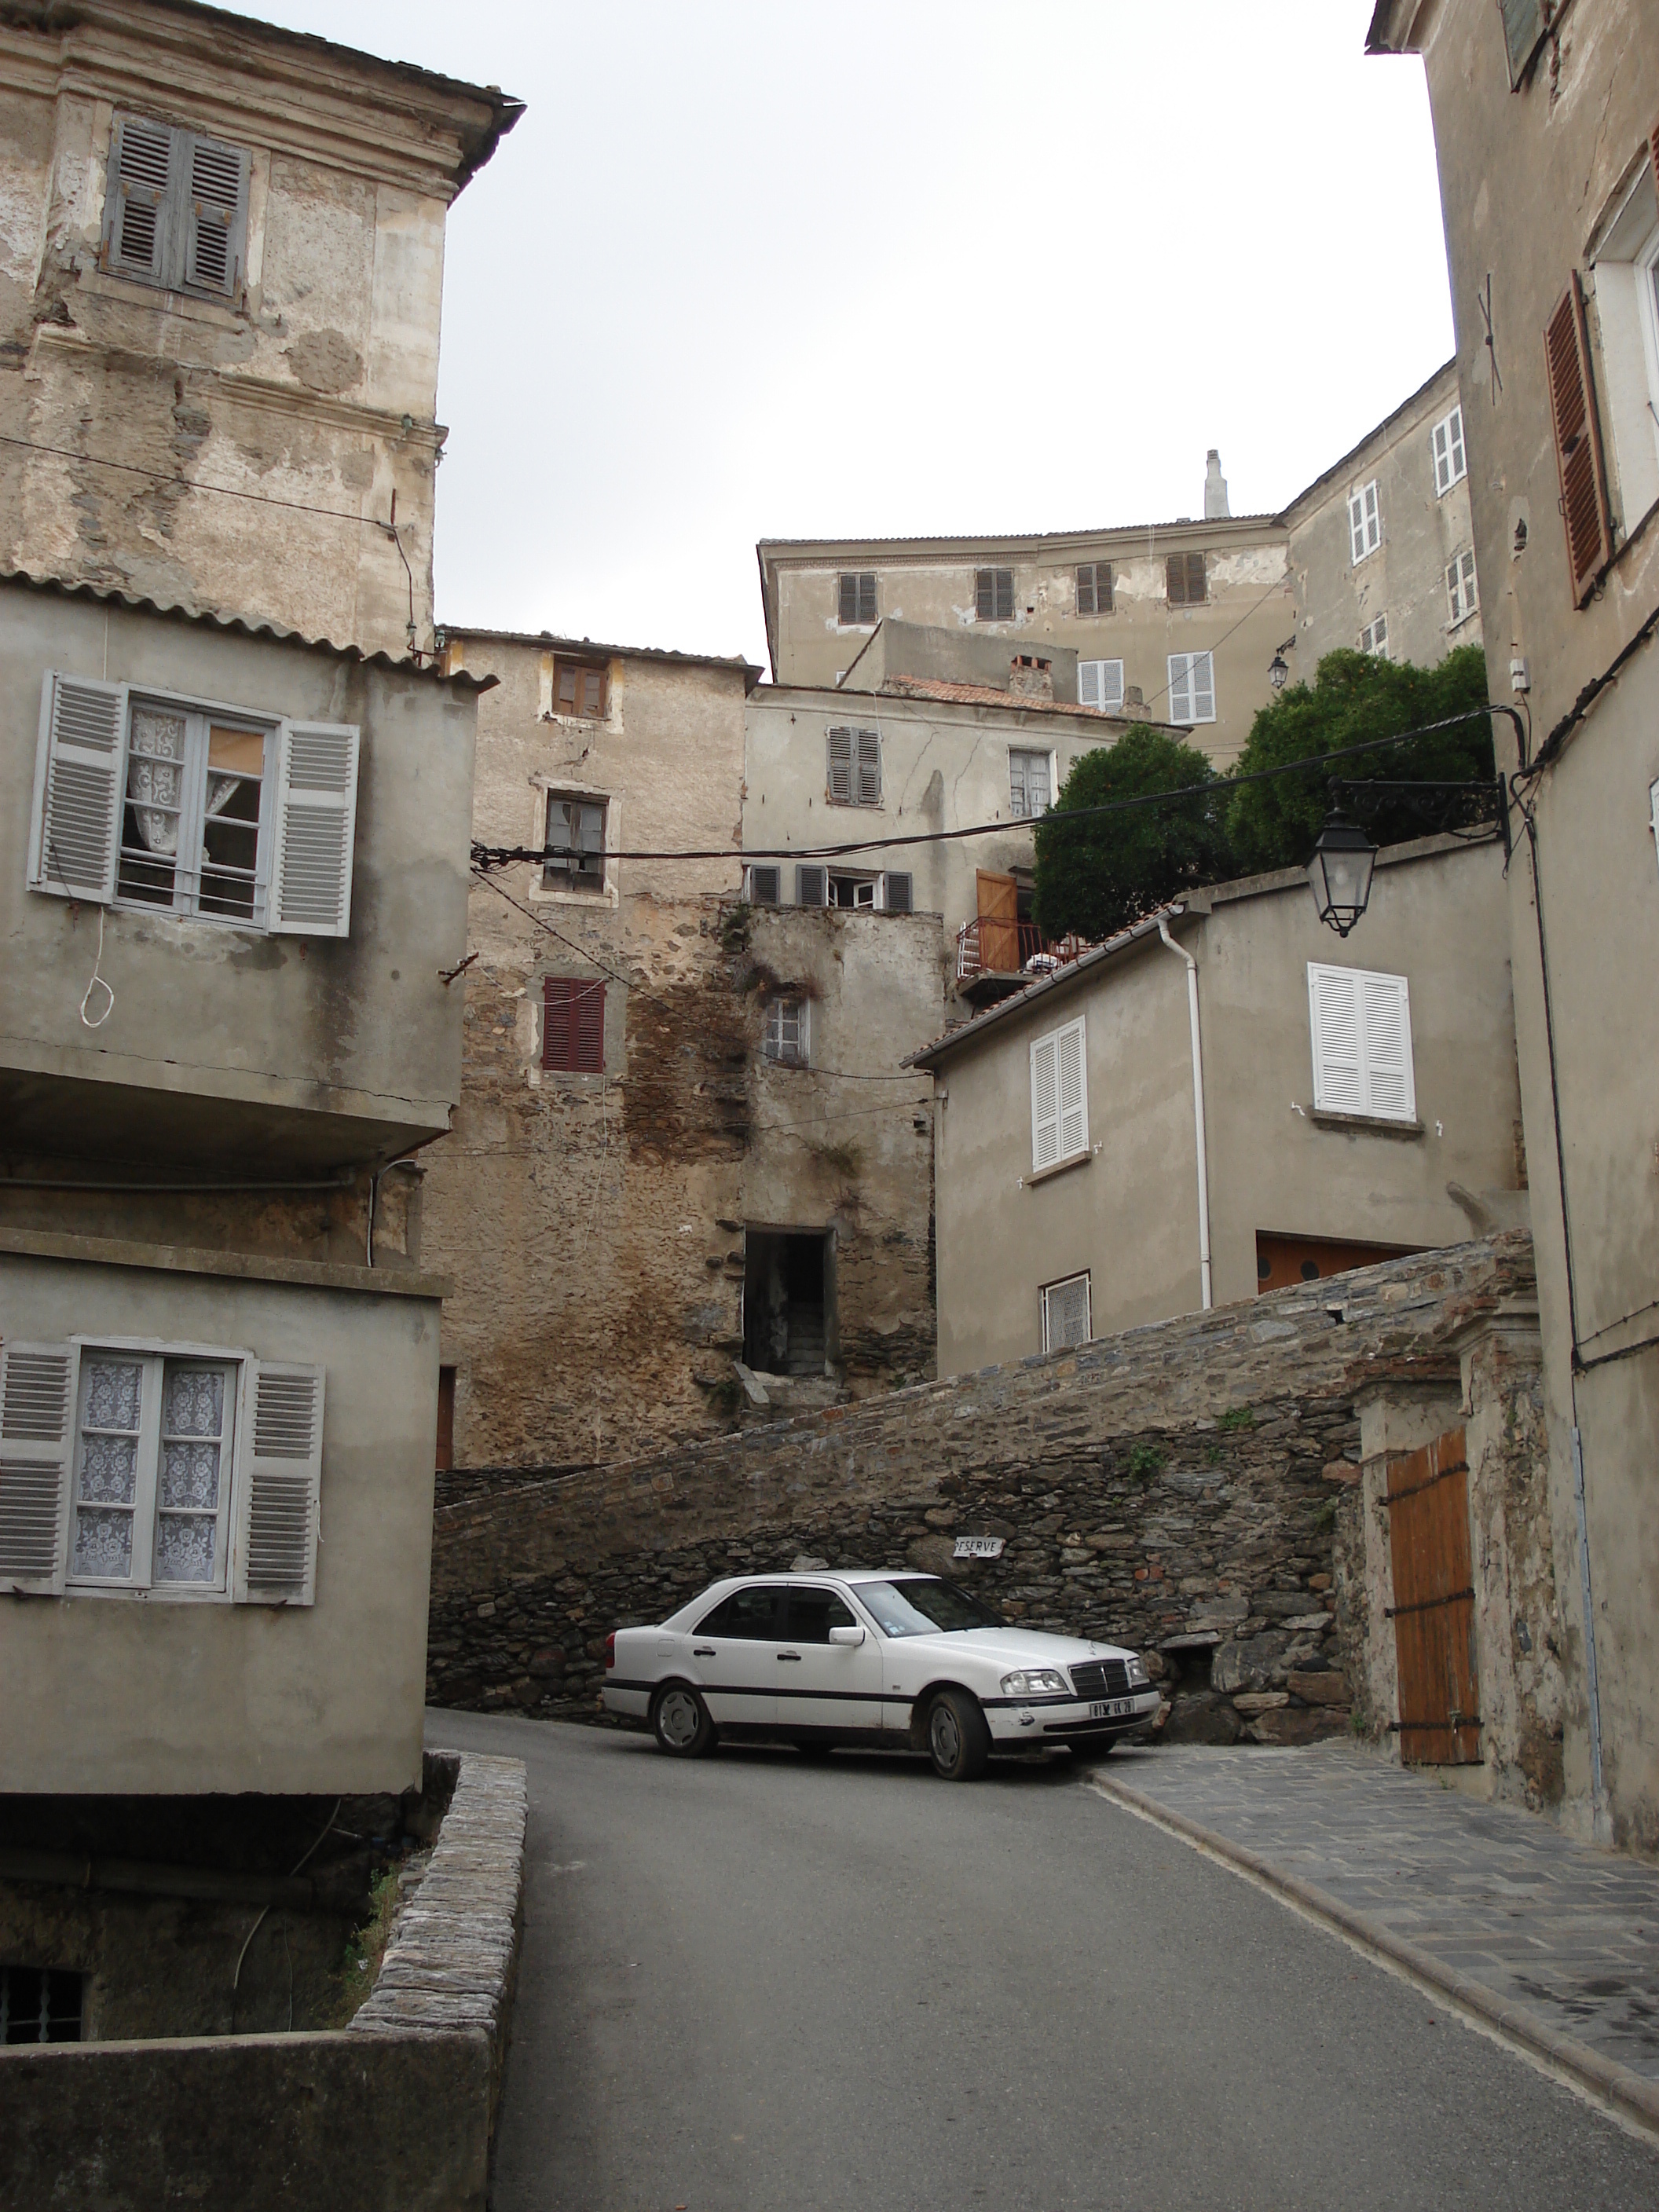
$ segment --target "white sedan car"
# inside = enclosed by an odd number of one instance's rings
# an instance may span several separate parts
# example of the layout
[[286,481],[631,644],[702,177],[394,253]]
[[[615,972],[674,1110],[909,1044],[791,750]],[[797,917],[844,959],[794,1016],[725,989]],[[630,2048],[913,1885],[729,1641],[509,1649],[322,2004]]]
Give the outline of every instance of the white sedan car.
[[720,1737],[785,1739],[808,1751],[842,1743],[925,1750],[942,1778],[962,1781],[979,1776],[992,1752],[1047,1747],[1100,1747],[1152,1720],[1159,1704],[1139,1656],[1120,1647],[1011,1626],[970,1592],[933,1575],[865,1571],[762,1576],[719,1581],[660,1626],[618,1629],[606,1639],[605,1711],[648,1722],[662,1750],[683,1758],[706,1754]]

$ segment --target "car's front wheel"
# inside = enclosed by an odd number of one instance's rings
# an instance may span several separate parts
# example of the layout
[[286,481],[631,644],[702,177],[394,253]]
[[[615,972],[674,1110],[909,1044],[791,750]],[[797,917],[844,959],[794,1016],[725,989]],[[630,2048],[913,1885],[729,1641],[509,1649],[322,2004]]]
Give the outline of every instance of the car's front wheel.
[[984,1773],[990,1749],[990,1731],[977,1701],[966,1692],[951,1687],[938,1693],[929,1708],[926,1728],[927,1747],[935,1772],[948,1781],[969,1781]]
[[682,1683],[671,1683],[656,1692],[650,1711],[650,1724],[659,1747],[672,1756],[692,1758],[706,1755],[717,1742],[717,1732],[697,1692]]

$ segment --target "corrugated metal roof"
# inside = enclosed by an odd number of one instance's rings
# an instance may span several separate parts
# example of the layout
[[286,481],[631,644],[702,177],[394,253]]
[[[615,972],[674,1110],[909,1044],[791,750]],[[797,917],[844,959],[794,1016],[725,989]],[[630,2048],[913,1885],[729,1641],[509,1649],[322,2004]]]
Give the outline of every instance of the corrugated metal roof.
[[395,657],[382,651],[368,653],[359,647],[305,635],[274,623],[161,602],[116,586],[39,574],[20,568],[0,568],[0,583],[123,607],[126,610],[208,627],[249,637],[320,652],[387,671],[481,692],[497,685],[496,677],[476,678],[463,672],[447,678],[434,665],[424,665],[407,657]]

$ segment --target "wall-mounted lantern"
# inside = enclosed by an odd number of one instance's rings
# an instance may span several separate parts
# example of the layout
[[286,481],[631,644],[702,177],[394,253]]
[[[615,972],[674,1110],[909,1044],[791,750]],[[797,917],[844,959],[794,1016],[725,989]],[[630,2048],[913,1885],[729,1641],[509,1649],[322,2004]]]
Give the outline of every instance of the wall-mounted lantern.
[[1377,849],[1362,829],[1334,813],[1327,819],[1306,871],[1320,920],[1345,939],[1367,909]]
[[1275,693],[1281,692],[1288,681],[1289,667],[1284,657],[1286,652],[1295,649],[1296,639],[1293,635],[1276,648],[1267,672],[1270,684]]

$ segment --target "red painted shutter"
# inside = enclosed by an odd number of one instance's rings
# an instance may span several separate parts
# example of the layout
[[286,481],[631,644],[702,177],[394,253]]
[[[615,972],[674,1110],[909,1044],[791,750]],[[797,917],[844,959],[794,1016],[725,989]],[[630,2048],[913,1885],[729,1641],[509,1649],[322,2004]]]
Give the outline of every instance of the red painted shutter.
[[544,1070],[568,1070],[571,1066],[569,1030],[570,985],[565,980],[549,977],[544,982],[544,1016],[542,1065]]
[[1547,372],[1574,605],[1583,607],[1612,553],[1608,505],[1591,370],[1582,285],[1576,270],[1547,325],[1545,337]]
[[572,1065],[577,1072],[603,1073],[604,1069],[604,1016],[605,986],[602,981],[573,985],[572,1038],[573,1047]]

